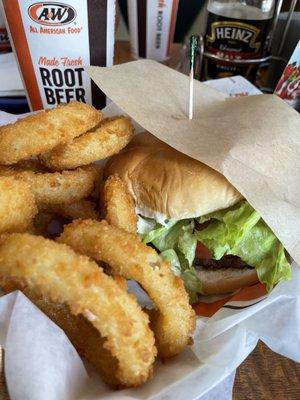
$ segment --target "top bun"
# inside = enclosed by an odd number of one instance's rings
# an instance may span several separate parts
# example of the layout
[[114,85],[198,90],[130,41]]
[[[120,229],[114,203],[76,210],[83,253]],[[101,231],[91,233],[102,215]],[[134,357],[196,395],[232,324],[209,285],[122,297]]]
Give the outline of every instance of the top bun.
[[135,137],[123,151],[109,160],[105,167],[104,178],[117,173],[126,183],[136,202],[137,212],[146,217],[154,218],[159,222],[163,223],[165,219],[181,219],[198,217],[233,205],[242,199],[241,194],[227,181],[225,177],[206,165],[177,151],[147,132],[143,132]]

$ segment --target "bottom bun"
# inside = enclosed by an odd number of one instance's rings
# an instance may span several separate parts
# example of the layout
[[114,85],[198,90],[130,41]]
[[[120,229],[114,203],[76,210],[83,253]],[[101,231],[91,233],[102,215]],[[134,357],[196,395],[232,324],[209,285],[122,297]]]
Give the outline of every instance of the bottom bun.
[[202,284],[202,294],[207,295],[225,294],[233,292],[243,287],[249,286],[258,282],[257,274],[255,269],[245,268],[239,269],[235,268],[210,269],[201,267],[197,267],[197,274]]

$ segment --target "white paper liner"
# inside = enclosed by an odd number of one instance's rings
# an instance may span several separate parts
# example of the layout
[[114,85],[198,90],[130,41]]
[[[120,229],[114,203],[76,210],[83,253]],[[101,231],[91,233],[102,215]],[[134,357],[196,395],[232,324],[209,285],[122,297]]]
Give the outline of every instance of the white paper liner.
[[9,393],[12,400],[74,400],[87,384],[88,375],[80,358],[62,330],[51,321],[20,292],[14,292],[0,298],[0,341],[5,350],[5,374]]

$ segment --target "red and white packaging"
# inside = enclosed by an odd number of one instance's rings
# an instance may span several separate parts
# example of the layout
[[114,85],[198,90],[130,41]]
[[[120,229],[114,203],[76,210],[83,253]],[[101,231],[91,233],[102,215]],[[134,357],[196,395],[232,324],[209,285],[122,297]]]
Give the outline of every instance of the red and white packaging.
[[286,66],[278,83],[274,92],[276,94],[280,97],[291,106],[300,112],[300,40],[299,40],[289,61]]
[[128,0],[127,3],[132,54],[134,58],[148,58],[163,62],[169,58],[170,48],[174,34],[177,15],[178,4],[178,0]]
[[54,107],[58,104],[76,100],[91,103],[97,108],[102,108],[105,104],[105,96],[91,81],[83,68],[88,65],[109,66],[113,65],[115,17],[115,0],[78,0],[48,1],[38,2],[34,0],[1,0],[9,33],[26,89],[29,103],[32,110],[46,109]]
[[7,31],[5,25],[4,16],[3,18],[2,12],[0,7],[0,53],[3,52],[7,52],[11,50],[11,48]]

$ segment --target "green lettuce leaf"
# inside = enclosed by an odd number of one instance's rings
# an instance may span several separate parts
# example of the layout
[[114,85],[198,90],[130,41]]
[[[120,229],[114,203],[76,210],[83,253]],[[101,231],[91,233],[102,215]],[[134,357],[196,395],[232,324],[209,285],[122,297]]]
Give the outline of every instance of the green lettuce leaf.
[[175,252],[173,249],[162,251],[161,255],[164,259],[169,261],[171,264],[171,268],[174,274],[182,279],[184,283],[185,287],[189,294],[189,296],[192,302],[197,300],[197,293],[201,293],[202,289],[201,282],[198,276],[194,267],[188,265],[188,262],[184,256],[180,251]]
[[180,276],[184,283],[186,289],[192,302],[196,301],[199,293],[202,293],[202,285],[196,270],[193,266],[189,266],[188,262],[184,256],[184,255],[179,252],[178,253],[178,257],[180,262],[181,270],[181,274]]
[[256,268],[259,280],[266,284],[268,291],[281,280],[291,278],[291,267],[286,259],[283,247],[271,230],[264,222],[256,211],[252,208],[248,202],[243,201],[230,208],[210,214],[211,221],[207,228],[194,232],[197,239],[205,245],[212,254],[214,259],[218,260],[224,256],[229,254],[238,256],[249,265]]
[[178,222],[176,221],[170,220],[172,221],[168,221],[166,225],[162,225],[157,223],[154,228],[154,229],[149,232],[145,235],[143,236],[142,241],[147,244],[148,243],[152,242],[157,238],[163,237],[168,234],[168,233],[173,226]]
[[173,271],[176,276],[180,276],[181,274],[181,265],[177,254],[174,249],[170,249],[163,251],[160,255],[166,260],[170,262],[172,271]]
[[143,236],[143,242],[148,243],[150,242],[160,251],[163,258],[170,261],[172,270],[174,274],[181,277],[189,294],[191,299],[196,299],[196,293],[201,291],[201,283],[193,266],[192,266],[195,254],[197,243],[197,239],[194,234],[194,219],[185,219],[187,220],[175,221],[170,221],[164,226],[157,224],[154,230]]
[[194,228],[194,224],[193,220],[187,220],[182,220],[177,222],[173,225],[163,231],[161,231],[159,236],[152,240],[152,244],[160,251],[162,252],[169,249],[174,249],[177,253],[181,253],[187,261],[189,266],[191,266],[195,256],[195,252],[196,248],[197,240],[193,233]]
[[[227,209],[214,212],[195,219],[186,219],[178,221],[173,220],[167,221],[166,225],[157,224],[154,220],[148,219],[145,222],[147,226],[146,234],[142,235],[143,243],[151,243],[159,251],[163,257],[171,262],[172,269],[176,275],[181,276],[190,295],[194,297],[196,292],[201,293],[201,283],[193,266],[197,242],[202,242],[212,254],[214,259],[219,260],[225,255],[237,255],[245,262],[256,269],[260,281],[266,284],[268,291],[281,280],[290,279],[291,275],[291,268],[286,258],[284,248],[270,229],[261,218],[258,212],[253,209],[247,201],[242,201]],[[195,221],[199,223],[210,221],[207,227],[200,231],[195,230]]]
[[168,225],[164,229],[160,231],[159,235],[156,236],[154,240],[152,240],[152,243],[158,250],[163,251],[169,249],[173,249],[176,247],[178,241],[178,237],[181,235],[182,231],[182,227],[188,223],[184,220],[180,221],[172,221],[172,224]]
[[245,201],[244,201],[230,208],[212,213],[206,216],[206,220],[212,220],[206,229],[195,233],[197,239],[205,245],[210,250],[213,255],[213,258],[217,260],[221,259],[225,254],[231,254],[230,249],[243,238],[244,234],[254,226],[260,219],[260,215]]
[[194,230],[194,221],[192,221],[188,224],[181,227],[181,233],[178,237],[178,249],[184,256],[188,263],[189,267],[191,267],[193,263],[195,257],[195,253],[197,244],[197,239],[193,232]]

